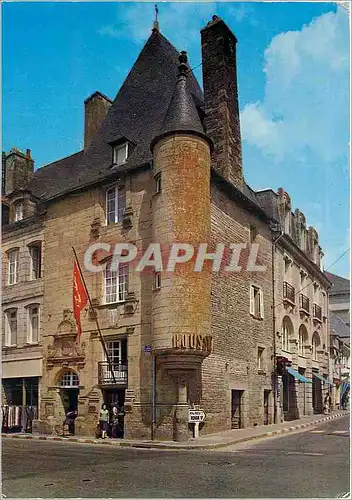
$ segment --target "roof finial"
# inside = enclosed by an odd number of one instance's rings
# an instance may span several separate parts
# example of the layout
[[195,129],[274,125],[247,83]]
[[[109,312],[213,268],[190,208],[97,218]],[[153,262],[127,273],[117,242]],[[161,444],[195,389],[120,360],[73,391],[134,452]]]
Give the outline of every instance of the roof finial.
[[157,4],[154,5],[155,13],[155,19],[153,23],[153,27],[152,31],[158,31],[159,33],[159,29],[158,14],[159,12]]
[[178,67],[179,71],[179,75],[186,75],[188,69],[187,62],[188,60],[186,51],[181,51],[178,58],[180,63]]

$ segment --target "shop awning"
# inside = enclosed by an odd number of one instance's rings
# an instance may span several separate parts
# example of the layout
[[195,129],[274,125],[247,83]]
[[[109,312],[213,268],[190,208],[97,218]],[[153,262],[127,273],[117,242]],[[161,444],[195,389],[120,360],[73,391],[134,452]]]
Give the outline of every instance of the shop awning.
[[292,368],[290,367],[287,368],[288,373],[289,373],[293,376],[298,380],[302,382],[308,383],[311,382],[311,381]]
[[313,372],[312,371],[313,376],[314,376],[320,380],[325,383],[328,383],[328,380],[327,380],[322,376],[317,373]]

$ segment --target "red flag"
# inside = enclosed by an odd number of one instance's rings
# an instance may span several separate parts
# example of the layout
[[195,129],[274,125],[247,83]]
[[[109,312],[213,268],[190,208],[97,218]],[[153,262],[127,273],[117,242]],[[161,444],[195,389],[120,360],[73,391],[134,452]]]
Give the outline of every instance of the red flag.
[[80,315],[82,309],[84,309],[87,304],[88,297],[84,286],[82,280],[81,276],[76,260],[74,261],[73,282],[73,306],[74,316],[76,321],[77,327],[77,337],[76,341],[78,342],[82,333]]

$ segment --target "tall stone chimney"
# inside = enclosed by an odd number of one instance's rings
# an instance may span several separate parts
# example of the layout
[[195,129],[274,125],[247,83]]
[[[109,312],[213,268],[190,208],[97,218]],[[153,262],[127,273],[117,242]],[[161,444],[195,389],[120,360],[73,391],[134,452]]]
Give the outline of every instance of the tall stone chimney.
[[34,172],[34,162],[31,157],[31,153],[29,149],[27,149],[25,154],[16,148],[13,148],[6,157],[5,162],[5,190],[4,194],[7,195],[19,190],[25,190],[33,176]]
[[84,101],[85,109],[84,139],[84,149],[87,149],[91,143],[99,127],[106,116],[113,102],[106,96],[98,91],[96,91],[89,97]]
[[211,138],[214,144],[214,149],[212,155],[212,166],[237,187],[242,188],[243,182],[241,140],[239,110],[237,82],[236,59],[236,46],[237,40],[234,34],[220,18],[214,15],[212,20],[201,32],[203,81],[205,104],[205,117],[204,122],[207,135]]

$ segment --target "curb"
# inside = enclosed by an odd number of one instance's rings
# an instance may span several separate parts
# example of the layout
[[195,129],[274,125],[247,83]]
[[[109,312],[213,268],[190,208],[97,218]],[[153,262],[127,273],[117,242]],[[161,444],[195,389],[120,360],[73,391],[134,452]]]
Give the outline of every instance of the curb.
[[349,415],[349,413],[341,413],[319,419],[306,423],[266,432],[249,436],[238,437],[234,439],[225,442],[210,444],[165,444],[161,442],[153,442],[149,443],[141,442],[116,441],[85,438],[50,436],[52,435],[44,436],[13,434],[2,434],[2,438],[13,439],[19,439],[68,442],[72,443],[95,444],[118,447],[173,450],[200,450],[224,448],[235,444],[262,438],[275,436],[292,432],[334,419]]

